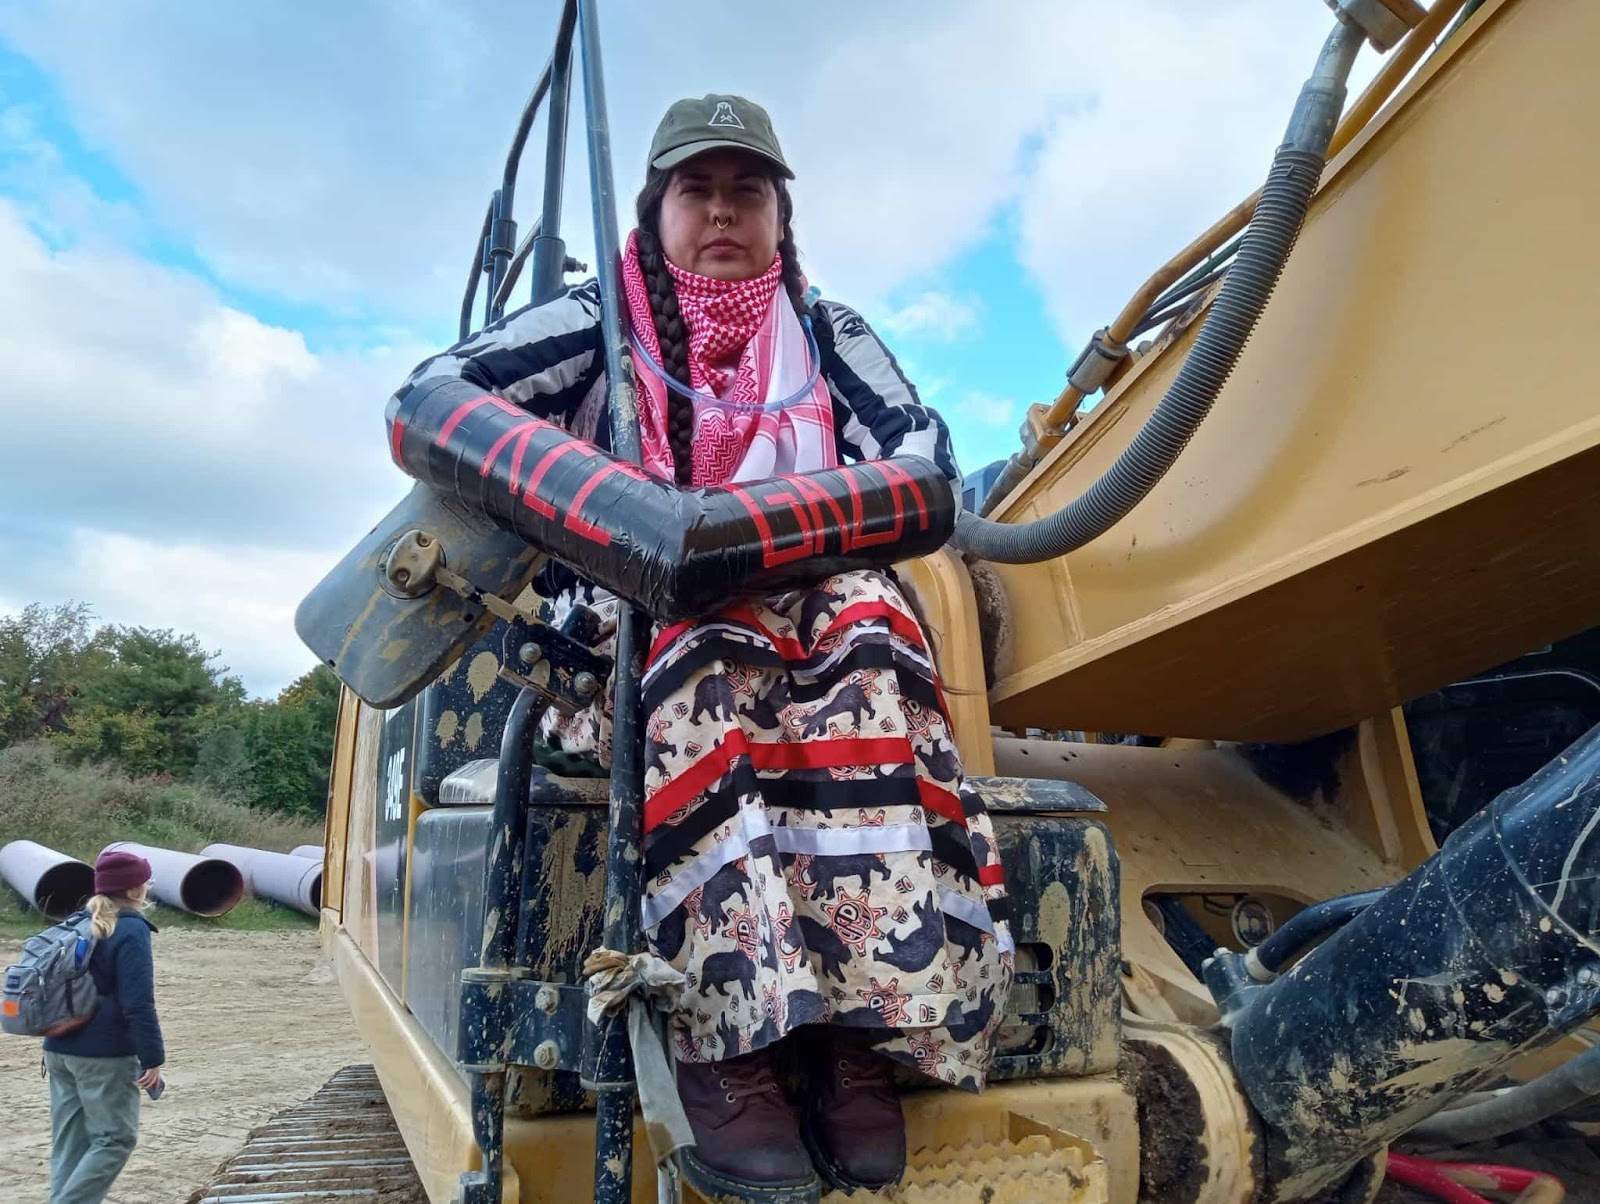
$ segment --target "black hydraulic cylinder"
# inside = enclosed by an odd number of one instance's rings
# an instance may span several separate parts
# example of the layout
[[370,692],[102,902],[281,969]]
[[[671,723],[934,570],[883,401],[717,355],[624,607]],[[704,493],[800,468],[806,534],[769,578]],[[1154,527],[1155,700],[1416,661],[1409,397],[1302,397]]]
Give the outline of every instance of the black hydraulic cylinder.
[[392,400],[387,413],[393,458],[404,471],[573,567],[580,574],[668,622],[703,614],[742,594],[766,594],[811,584],[848,569],[878,567],[934,551],[945,543],[954,528],[957,501],[949,481],[931,462],[914,457],[891,459],[713,489],[680,489],[463,380],[446,378],[424,382]]
[[1247,1095],[1267,1125],[1267,1202],[1306,1199],[1422,1120],[1490,1077],[1501,1065],[1581,1024],[1600,1010],[1600,738],[1598,726],[1523,785],[1505,792],[1449,838],[1441,850],[1275,981],[1259,988],[1232,1017],[1232,1059]]

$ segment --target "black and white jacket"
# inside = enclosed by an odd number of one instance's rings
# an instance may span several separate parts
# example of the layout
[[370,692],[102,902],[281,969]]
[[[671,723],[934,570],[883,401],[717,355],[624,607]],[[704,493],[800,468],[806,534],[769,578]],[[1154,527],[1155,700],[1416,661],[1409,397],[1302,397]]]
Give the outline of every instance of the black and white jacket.
[[[600,320],[601,305],[598,281],[591,280],[542,305],[524,307],[418,366],[396,395],[403,398],[417,384],[442,376],[458,377],[513,402],[537,416],[562,425],[603,448],[611,447]],[[947,426],[935,410],[924,404],[888,349],[856,311],[840,303],[820,300],[810,310],[821,356],[821,372],[832,398],[836,442],[843,459],[864,461],[912,454],[934,462],[953,482],[959,499],[960,481]]]

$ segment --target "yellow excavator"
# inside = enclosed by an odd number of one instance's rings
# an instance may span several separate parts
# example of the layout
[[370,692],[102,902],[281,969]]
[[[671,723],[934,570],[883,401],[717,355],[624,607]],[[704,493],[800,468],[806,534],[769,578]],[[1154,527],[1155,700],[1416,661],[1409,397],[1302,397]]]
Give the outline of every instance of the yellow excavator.
[[[591,1015],[584,960],[595,949],[636,951],[641,758],[635,654],[652,621],[895,555],[936,640],[962,761],[993,813],[1015,911],[1016,977],[986,1092],[907,1091],[910,1168],[882,1198],[902,1201],[1355,1202],[1397,1189],[1560,1199],[1548,1175],[1494,1176],[1448,1157],[1546,1121],[1579,1125],[1600,1084],[1590,1023],[1600,1002],[1600,413],[1588,359],[1600,315],[1600,5],[1584,0],[1329,0],[1331,34],[1299,95],[1264,185],[1159,269],[1083,351],[1058,398],[1029,410],[1021,449],[962,513],[934,480],[859,464],[784,490],[677,490],[631,470],[639,445],[616,283],[618,240],[595,0],[564,0],[553,53],[530,100],[475,249],[460,332],[499,317],[519,279],[541,300],[575,269],[559,231],[571,82],[582,84],[614,428],[611,454],[582,446],[457,382],[390,407],[392,450],[417,486],[302,604],[297,629],[344,681],[329,804],[322,933],[418,1176],[435,1204],[697,1199],[652,1152],[652,1109],[636,1110],[635,1054],[657,1018],[641,1003]],[[552,557],[626,597],[614,662],[539,616],[528,583]],[[614,676],[615,762],[604,776],[544,755],[532,735],[543,708],[584,706]],[[548,111],[543,210],[520,241],[513,211],[518,164],[540,109]],[[485,442],[516,433],[561,463],[523,503]],[[1368,42],[1387,55],[1366,91],[1346,97],[1349,63]]]

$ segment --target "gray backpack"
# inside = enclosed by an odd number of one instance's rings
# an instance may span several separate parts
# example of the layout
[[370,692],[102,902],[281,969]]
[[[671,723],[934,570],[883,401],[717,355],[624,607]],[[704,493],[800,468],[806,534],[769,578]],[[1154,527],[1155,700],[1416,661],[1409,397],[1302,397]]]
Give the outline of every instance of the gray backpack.
[[88,1024],[100,999],[88,966],[97,941],[88,911],[81,911],[25,941],[20,961],[6,968],[0,983],[0,1032],[33,1037],[59,1037],[75,1031]]

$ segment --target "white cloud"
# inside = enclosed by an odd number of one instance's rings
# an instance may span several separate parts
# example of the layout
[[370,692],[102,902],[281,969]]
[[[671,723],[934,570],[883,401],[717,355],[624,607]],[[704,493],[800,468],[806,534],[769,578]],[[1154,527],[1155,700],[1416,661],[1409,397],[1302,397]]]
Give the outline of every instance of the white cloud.
[[226,540],[242,532],[252,542],[320,547],[344,543],[400,492],[404,481],[387,461],[380,420],[384,399],[426,349],[382,347],[313,355],[299,332],[276,327],[224,305],[207,285],[190,275],[108,249],[50,250],[0,199],[0,361],[8,366],[0,388],[0,509],[9,515],[46,514],[56,523],[96,527],[108,525],[154,537]]
[[[1299,87],[1332,23],[1319,5],[1230,0],[1204,5],[1138,0],[1118,8],[1137,23],[1137,36],[1100,38],[1093,53],[1078,57],[1079,78],[1095,104],[1056,112],[1046,126],[1030,159],[1019,201],[1019,259],[1038,282],[1061,334],[1076,343],[1110,319],[1148,274],[1263,181]],[[1368,50],[1358,64],[1356,83],[1370,76],[1375,57]]]
[[107,201],[67,167],[61,152],[40,129],[37,107],[29,104],[14,104],[0,109],[0,196],[9,196],[25,213],[30,223],[56,241],[63,242],[86,233],[102,242],[114,237],[126,243],[140,239],[147,231],[147,223],[127,201]]
[[107,621],[191,629],[243,674],[251,689],[271,693],[312,663],[289,625],[293,607],[305,590],[403,494],[406,481],[388,462],[380,419],[384,400],[425,349],[388,347],[313,354],[300,332],[273,326],[223,304],[208,286],[187,274],[104,248],[53,251],[26,227],[12,205],[0,202],[0,359],[8,368],[0,382],[0,554],[8,564],[4,601],[13,609],[29,601],[85,600]]
[[[603,25],[618,192],[627,212],[655,120],[675,96],[738,90],[769,104],[797,179],[798,235],[809,269],[829,291],[869,309],[909,283],[931,277],[990,232],[1003,209],[1022,201],[1024,260],[1046,286],[1063,318],[1073,299],[1092,297],[1096,310],[1255,183],[1331,16],[1312,0],[1120,0],[1021,0],[1001,5],[891,0],[870,6],[818,0],[799,21],[789,9],[696,0],[670,5],[625,1],[606,5]],[[171,0],[108,6],[91,0],[23,0],[0,11],[0,31],[56,75],[84,134],[123,167],[171,228],[191,233],[205,260],[228,280],[306,300],[438,321],[453,310],[482,210],[550,33],[551,11],[499,0],[462,8],[415,0],[328,5],[196,6]],[[567,235],[579,257],[589,259],[583,141],[576,128],[568,152]],[[533,212],[542,166],[537,127],[520,187],[524,229]]]
[[174,629],[195,634],[204,649],[218,652],[218,662],[243,678],[251,691],[268,696],[314,666],[317,658],[295,639],[292,627],[293,613],[300,600],[331,567],[327,554],[244,544],[205,544],[149,540],[108,531],[82,530],[74,533],[63,571],[82,583],[73,600],[87,602],[103,619],[121,624]]
[[1013,427],[1021,422],[1026,406],[1016,401],[981,392],[969,392],[950,406],[952,412],[980,424],[994,426]]
[[890,333],[903,337],[917,337],[934,341],[952,341],[977,330],[981,322],[982,308],[977,298],[959,298],[942,291],[926,291],[891,310],[881,319],[881,323]]

